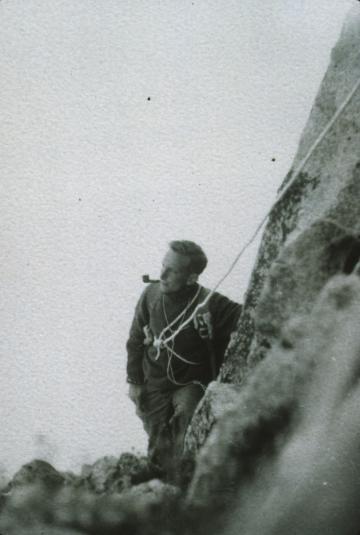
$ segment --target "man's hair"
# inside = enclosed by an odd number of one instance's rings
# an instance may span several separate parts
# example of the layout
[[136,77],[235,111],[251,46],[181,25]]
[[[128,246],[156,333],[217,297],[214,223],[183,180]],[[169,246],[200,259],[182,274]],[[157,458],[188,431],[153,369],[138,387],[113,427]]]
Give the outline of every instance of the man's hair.
[[187,256],[190,260],[189,268],[192,273],[201,274],[204,270],[207,265],[208,260],[204,252],[200,246],[195,243],[191,241],[185,240],[177,241],[171,241],[169,244],[170,248],[175,252],[182,255]]

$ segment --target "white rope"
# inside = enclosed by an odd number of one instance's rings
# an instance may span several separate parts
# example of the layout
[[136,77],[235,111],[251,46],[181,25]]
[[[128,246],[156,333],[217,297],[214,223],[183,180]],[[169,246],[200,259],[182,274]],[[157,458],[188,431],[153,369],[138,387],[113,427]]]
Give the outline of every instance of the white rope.
[[172,328],[179,320],[181,326],[184,316],[185,318],[186,313],[191,307],[196,300],[201,290],[201,286],[199,286],[198,290],[191,300],[190,299],[182,312],[178,315],[170,324],[167,318],[164,301],[164,298],[162,302],[164,315],[167,324],[164,328],[160,333],[158,337],[155,336],[153,344],[157,351],[155,358],[155,360],[158,360],[163,343],[162,339],[168,329],[172,335],[173,331]]
[[360,78],[359,78],[343,102],[322,131],[311,146],[306,155],[295,170],[291,179],[280,192],[274,204],[260,222],[252,236],[242,248],[224,275],[207,295],[203,302],[199,303],[195,308],[193,312],[168,338],[161,340],[161,345],[166,346],[171,341],[175,339],[182,329],[188,325],[194,318],[197,312],[207,304],[212,296],[219,287],[230,274],[244,253],[254,241],[268,217],[279,201],[283,198],[294,183],[317,147],[325,137],[351,100],[360,86]]
[[[187,386],[191,384],[196,384],[200,386],[203,390],[205,393],[206,389],[206,386],[202,384],[199,380],[193,380],[186,383],[182,383],[178,381],[175,379],[175,375],[171,364],[172,357],[173,356],[168,354],[168,355],[167,376],[170,382],[171,382],[177,386]],[[176,357],[177,355],[173,352]]]
[[357,90],[360,86],[360,78],[359,78],[345,99],[320,134],[316,139],[308,151],[305,157],[301,161],[296,169],[292,178],[286,185],[283,190],[280,190],[278,197],[275,202],[275,206],[291,187],[296,179],[317,147],[326,136],[338,118],[343,112],[353,97]]
[[193,297],[187,304],[183,310],[179,314],[176,318],[169,323],[166,313],[164,299],[162,300],[164,315],[167,323],[166,327],[162,330],[159,336],[160,339],[168,329],[171,333],[172,332],[172,328],[179,320],[183,319],[186,314],[186,313],[191,307],[196,300],[201,290],[201,287],[199,287],[196,293]]
[[181,361],[187,364],[192,365],[196,365],[194,366],[200,365],[198,364],[200,363],[191,361],[180,355],[171,348],[170,349],[167,345],[166,349],[174,356]]

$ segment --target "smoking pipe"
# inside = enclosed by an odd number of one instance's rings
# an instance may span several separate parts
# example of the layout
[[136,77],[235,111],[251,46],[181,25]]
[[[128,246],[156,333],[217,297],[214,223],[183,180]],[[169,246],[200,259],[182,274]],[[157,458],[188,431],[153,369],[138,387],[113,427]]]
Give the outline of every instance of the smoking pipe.
[[144,274],[142,277],[142,281],[145,283],[158,283],[161,281],[158,279],[151,279],[148,274]]

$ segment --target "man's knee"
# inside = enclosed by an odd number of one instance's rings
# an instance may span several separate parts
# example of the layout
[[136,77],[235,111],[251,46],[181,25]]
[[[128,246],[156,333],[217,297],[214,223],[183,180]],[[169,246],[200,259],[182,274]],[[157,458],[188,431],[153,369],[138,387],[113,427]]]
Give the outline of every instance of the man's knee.
[[173,404],[175,411],[177,408],[179,412],[186,414],[193,414],[200,400],[203,396],[204,391],[200,385],[196,384],[192,384],[181,388],[176,391],[173,396]]
[[173,398],[173,403],[174,413],[172,419],[173,424],[176,424],[176,427],[185,430],[191,419],[199,402],[203,395],[203,390],[200,385],[189,385],[182,388],[175,392]]
[[162,423],[168,420],[171,409],[171,399],[169,394],[165,392],[145,388],[142,395],[141,403],[136,405],[136,413],[143,423],[145,431],[149,434],[153,428],[157,428]]

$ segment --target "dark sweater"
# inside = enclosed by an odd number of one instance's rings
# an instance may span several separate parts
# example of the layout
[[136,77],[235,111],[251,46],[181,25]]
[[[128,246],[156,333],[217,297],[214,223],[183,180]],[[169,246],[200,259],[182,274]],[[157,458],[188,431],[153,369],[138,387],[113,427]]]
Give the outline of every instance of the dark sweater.
[[[128,381],[139,384],[146,382],[150,388],[160,389],[177,388],[175,383],[184,384],[193,381],[199,381],[205,385],[209,383],[212,377],[209,342],[201,338],[195,326],[193,321],[184,328],[169,345],[177,354],[195,364],[187,364],[163,348],[157,356],[157,350],[152,343],[144,345],[145,338],[144,327],[148,326],[152,335],[158,337],[163,329],[182,312],[195,295],[200,286],[196,284],[178,294],[162,294],[158,283],[152,283],[144,290],[137,304],[127,343],[128,358],[127,365]],[[242,307],[219,293],[214,293],[205,309],[210,312],[213,329],[213,337],[211,342],[218,372],[223,360],[224,353],[230,337],[231,332],[235,329]],[[175,331],[180,323],[190,316],[197,304],[204,300],[209,291],[201,286],[199,295],[184,317],[171,328]],[[169,359],[170,357],[171,372],[173,381],[169,379]],[[170,337],[171,331],[167,330],[164,338]]]

